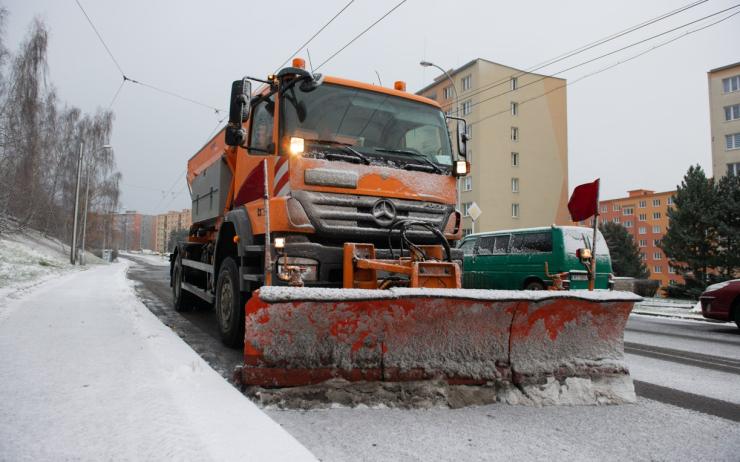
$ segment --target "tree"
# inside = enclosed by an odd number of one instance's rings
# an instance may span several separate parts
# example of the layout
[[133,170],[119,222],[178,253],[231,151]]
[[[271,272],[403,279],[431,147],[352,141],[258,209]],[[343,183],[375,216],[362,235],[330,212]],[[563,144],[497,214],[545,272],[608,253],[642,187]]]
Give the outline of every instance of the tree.
[[668,228],[659,245],[669,259],[669,263],[687,282],[681,286],[668,292],[672,295],[696,297],[707,286],[709,270],[715,263],[718,256],[719,236],[717,227],[720,201],[713,180],[707,178],[699,165],[690,167],[673,198],[673,207],[669,208],[667,213],[669,221]]
[[171,253],[173,252],[178,242],[186,240],[188,236],[189,230],[187,229],[175,229],[170,232],[168,239],[167,246],[167,251]]
[[599,225],[599,228],[608,246],[611,257],[613,270],[616,276],[624,276],[638,278],[648,278],[650,273],[647,267],[643,261],[640,254],[639,249],[634,240],[625,227],[620,224],[611,222],[606,222]]
[[714,264],[720,274],[726,279],[733,279],[740,271],[740,176],[728,175],[719,180],[717,187],[718,202],[717,225],[717,253]]

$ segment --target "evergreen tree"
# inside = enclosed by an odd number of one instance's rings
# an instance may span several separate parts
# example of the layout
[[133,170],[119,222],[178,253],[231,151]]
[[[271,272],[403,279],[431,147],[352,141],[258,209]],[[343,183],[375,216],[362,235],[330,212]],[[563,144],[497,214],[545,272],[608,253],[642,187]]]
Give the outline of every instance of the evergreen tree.
[[689,168],[673,199],[673,207],[668,209],[669,224],[666,233],[660,242],[660,246],[669,259],[669,264],[688,281],[692,279],[693,292],[706,286],[708,270],[715,263],[718,253],[719,236],[717,228],[720,201],[713,180],[707,178],[701,167],[697,165]]
[[611,222],[606,222],[599,225],[599,228],[608,246],[611,257],[613,270],[616,276],[624,276],[638,278],[648,278],[650,273],[642,259],[638,248],[632,236],[625,227],[620,224]]
[[718,202],[717,225],[718,245],[717,254],[714,265],[724,279],[731,279],[738,276],[740,269],[740,177],[728,175],[720,179],[717,185]]

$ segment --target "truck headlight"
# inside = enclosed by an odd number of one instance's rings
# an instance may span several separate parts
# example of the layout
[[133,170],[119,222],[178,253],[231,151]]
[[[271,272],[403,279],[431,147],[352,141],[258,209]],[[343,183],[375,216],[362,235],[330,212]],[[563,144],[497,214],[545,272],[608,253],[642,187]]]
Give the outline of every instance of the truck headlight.
[[278,273],[288,273],[288,269],[291,267],[297,267],[301,273],[302,279],[305,281],[318,281],[318,261],[313,259],[298,257],[280,257],[277,262],[277,269]]

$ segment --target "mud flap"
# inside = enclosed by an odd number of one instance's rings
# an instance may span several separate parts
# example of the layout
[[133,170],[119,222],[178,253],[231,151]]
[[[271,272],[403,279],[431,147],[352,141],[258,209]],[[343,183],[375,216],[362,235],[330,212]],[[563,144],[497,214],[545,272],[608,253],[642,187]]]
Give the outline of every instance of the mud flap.
[[245,361],[240,380],[245,384],[266,387],[286,387],[313,384],[337,377],[352,381],[365,380],[400,381],[441,378],[452,384],[506,383],[516,385],[540,385],[569,378],[590,378],[610,375],[629,377],[623,361],[623,329],[633,305],[639,298],[630,293],[614,292],[584,293],[569,292],[414,289],[371,290],[264,287],[246,303]]

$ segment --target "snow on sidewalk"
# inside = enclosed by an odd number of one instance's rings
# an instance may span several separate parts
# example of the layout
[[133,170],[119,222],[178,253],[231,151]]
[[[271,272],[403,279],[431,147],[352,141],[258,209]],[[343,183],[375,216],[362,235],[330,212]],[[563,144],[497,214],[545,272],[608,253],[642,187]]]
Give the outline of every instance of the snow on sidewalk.
[[0,459],[6,460],[260,460],[315,460],[309,451],[223,379],[137,300],[125,274],[127,264],[114,264],[67,275],[43,285],[21,299],[2,304],[0,321]]

